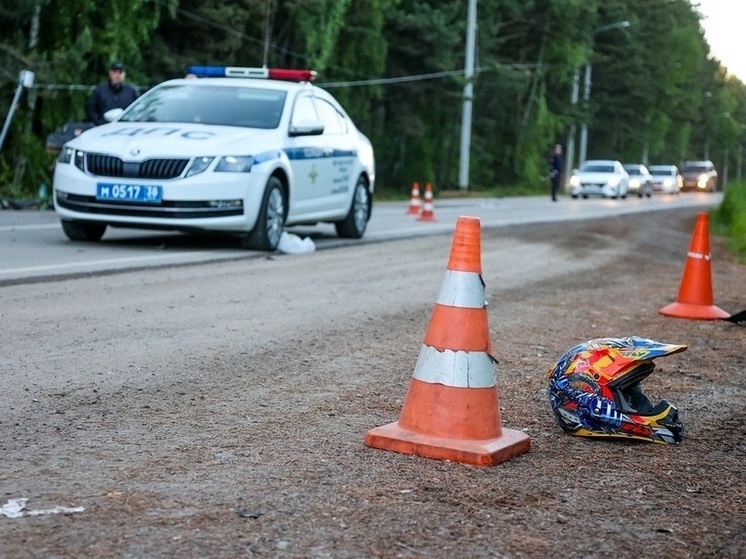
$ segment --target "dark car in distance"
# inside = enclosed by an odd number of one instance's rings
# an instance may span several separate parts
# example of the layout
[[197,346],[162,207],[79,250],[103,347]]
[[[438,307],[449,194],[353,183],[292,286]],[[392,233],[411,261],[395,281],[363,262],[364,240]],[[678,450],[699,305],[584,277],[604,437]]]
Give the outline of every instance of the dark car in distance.
[[702,161],[686,161],[683,166],[682,171],[683,182],[682,187],[682,191],[702,191],[715,192],[718,188],[718,174],[712,162],[707,159]]

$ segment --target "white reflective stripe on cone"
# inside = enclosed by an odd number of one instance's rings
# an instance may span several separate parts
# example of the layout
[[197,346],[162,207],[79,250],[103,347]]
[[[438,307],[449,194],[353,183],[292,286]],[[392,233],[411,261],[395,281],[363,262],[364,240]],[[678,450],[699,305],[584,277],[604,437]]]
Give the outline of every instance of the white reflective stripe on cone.
[[452,387],[471,388],[488,388],[496,386],[496,381],[492,358],[486,352],[472,352],[445,350],[441,352],[430,346],[423,344],[420,351],[414,371],[413,377],[424,382],[441,384]]
[[487,306],[487,302],[485,298],[485,285],[481,276],[477,273],[446,270],[437,300],[438,304],[449,306],[467,308],[483,308]]

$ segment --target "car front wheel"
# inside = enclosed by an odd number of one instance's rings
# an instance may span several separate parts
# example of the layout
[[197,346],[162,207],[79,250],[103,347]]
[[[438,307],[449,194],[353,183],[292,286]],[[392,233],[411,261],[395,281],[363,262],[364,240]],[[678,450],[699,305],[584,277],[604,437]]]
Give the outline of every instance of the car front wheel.
[[357,239],[362,237],[366,229],[371,210],[371,198],[365,178],[361,176],[357,182],[348,214],[344,219],[335,223],[335,228],[339,237]]
[[70,240],[77,241],[99,242],[107,229],[107,224],[103,223],[87,222],[67,220],[62,220],[61,225],[65,234]]
[[250,249],[268,251],[276,251],[284,226],[286,214],[285,192],[282,182],[276,177],[271,177],[268,182],[261,203],[254,229],[246,236],[242,238],[242,247]]

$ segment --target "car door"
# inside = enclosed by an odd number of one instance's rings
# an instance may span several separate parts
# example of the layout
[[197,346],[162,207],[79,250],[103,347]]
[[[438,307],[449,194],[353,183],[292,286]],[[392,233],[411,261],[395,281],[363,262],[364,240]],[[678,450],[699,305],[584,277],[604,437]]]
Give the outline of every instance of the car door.
[[323,141],[329,160],[330,175],[324,177],[323,191],[322,210],[333,212],[346,211],[349,206],[357,176],[356,160],[356,139],[351,136],[355,131],[347,116],[329,100],[316,96],[314,100],[318,113],[324,126]]
[[323,199],[327,196],[332,173],[332,147],[325,144],[325,137],[323,133],[323,126],[311,91],[304,91],[296,96],[292,112],[288,145],[285,150],[293,173],[291,189],[291,199],[289,220],[302,216],[312,215],[324,207]]

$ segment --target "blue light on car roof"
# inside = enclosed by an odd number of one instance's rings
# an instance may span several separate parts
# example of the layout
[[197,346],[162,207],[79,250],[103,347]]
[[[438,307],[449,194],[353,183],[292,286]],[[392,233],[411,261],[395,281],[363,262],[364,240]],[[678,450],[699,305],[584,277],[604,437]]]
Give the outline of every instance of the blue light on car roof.
[[187,68],[187,73],[199,77],[228,77],[267,78],[269,74],[268,68],[249,68],[235,67],[213,66],[191,66]]

